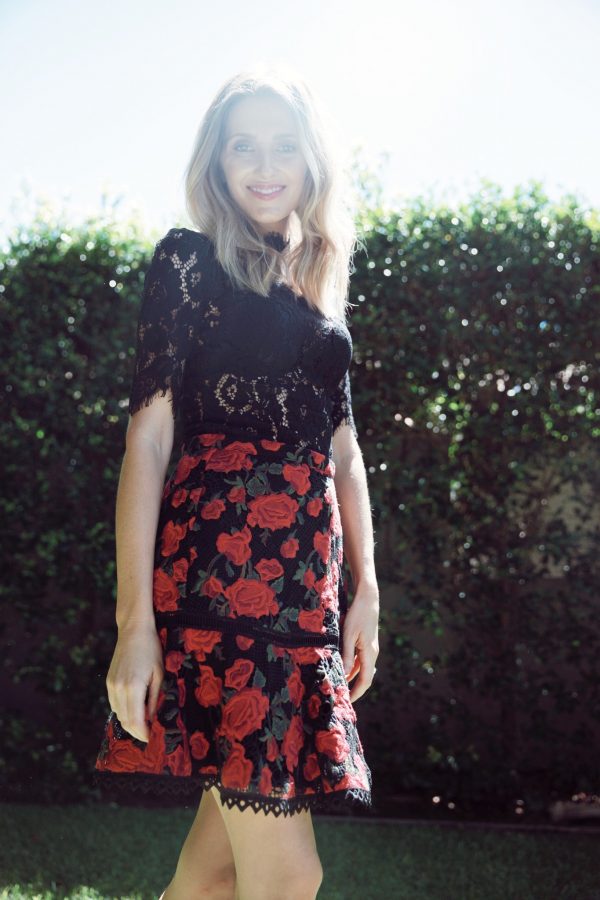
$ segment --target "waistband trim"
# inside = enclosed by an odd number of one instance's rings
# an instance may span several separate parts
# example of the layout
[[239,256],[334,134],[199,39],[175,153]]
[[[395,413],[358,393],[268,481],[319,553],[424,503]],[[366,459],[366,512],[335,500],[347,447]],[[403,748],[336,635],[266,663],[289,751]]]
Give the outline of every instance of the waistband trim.
[[259,639],[277,645],[294,647],[309,646],[319,646],[340,648],[339,634],[331,632],[321,634],[302,632],[293,633],[276,631],[263,627],[258,624],[241,622],[237,619],[230,619],[199,611],[175,610],[177,611],[155,611],[154,615],[157,628],[166,627],[171,628],[180,626],[219,631],[224,631]]

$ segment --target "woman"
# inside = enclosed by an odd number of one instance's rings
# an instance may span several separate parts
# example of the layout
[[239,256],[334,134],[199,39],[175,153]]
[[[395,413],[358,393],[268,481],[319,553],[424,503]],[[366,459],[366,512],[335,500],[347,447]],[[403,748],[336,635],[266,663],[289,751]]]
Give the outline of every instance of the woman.
[[[158,242],[145,280],[124,457],[116,503],[118,638],[106,683],[111,710],[95,769],[96,783],[147,790],[202,793],[197,816],[184,844],[175,874],[160,900],[201,896],[247,900],[315,898],[322,876],[310,809],[371,802],[371,773],[365,761],[352,704],[371,686],[378,652],[379,596],[373,561],[373,536],[366,476],[352,412],[349,376],[353,342],[344,321],[349,259],[355,239],[351,218],[336,187],[338,176],[313,97],[301,79],[263,73],[237,76],[223,86],[203,119],[186,176],[187,207],[196,229],[173,228]],[[165,480],[179,412],[184,424],[184,440],[175,470]],[[355,598],[348,609],[341,573],[344,551],[351,570]]]

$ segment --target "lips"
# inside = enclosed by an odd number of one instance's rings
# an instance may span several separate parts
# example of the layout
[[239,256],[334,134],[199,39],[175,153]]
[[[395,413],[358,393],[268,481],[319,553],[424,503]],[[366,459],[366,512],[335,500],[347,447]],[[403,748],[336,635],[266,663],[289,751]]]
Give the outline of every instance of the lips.
[[262,197],[271,197],[280,195],[285,188],[285,185],[272,184],[270,185],[251,185],[247,187],[254,195]]

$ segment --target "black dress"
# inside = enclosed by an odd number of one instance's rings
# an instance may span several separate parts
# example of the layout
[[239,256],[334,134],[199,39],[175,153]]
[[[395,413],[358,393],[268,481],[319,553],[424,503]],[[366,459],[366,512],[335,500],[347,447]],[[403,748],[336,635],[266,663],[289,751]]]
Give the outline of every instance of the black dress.
[[[342,663],[342,627],[348,602],[342,577],[343,539],[330,445],[334,430],[346,422],[355,432],[348,370],[352,355],[351,335],[343,322],[323,316],[281,282],[274,285],[268,298],[235,288],[216,258],[212,242],[206,235],[184,228],[173,228],[158,242],[145,281],[138,326],[136,362],[129,403],[131,415],[170,388],[173,414],[183,418],[183,442],[178,459],[164,484],[155,545],[153,595],[154,617],[164,653],[164,677],[147,744],[126,733],[113,711],[107,719],[94,771],[95,784],[112,788],[198,795],[215,784],[225,804],[279,815],[316,807],[327,811],[340,804],[371,805],[371,773],[365,760]],[[266,239],[281,250],[284,238],[273,231]]]

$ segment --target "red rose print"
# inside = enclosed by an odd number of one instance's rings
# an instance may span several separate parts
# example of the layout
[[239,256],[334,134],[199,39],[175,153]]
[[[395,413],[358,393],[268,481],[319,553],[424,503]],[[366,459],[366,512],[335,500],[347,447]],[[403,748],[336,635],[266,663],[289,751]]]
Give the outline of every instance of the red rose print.
[[307,758],[303,770],[303,774],[307,781],[310,781],[316,778],[320,775],[320,768],[316,754],[312,753],[307,756]]
[[[143,752],[143,756],[139,766],[139,770],[146,773],[157,774],[161,773],[163,769],[165,761],[164,750],[164,737],[165,729],[155,716],[151,723],[149,740]],[[160,698],[156,709],[160,708]]]
[[225,671],[225,686],[239,690],[246,686],[256,666],[252,660],[240,658],[236,660],[234,664]]
[[159,637],[163,650],[166,648],[167,640],[167,629],[163,627],[159,631]]
[[220,731],[229,741],[236,741],[242,739],[260,727],[269,709],[269,698],[257,687],[252,688],[246,687],[235,694],[227,701],[223,708]]
[[232,488],[227,494],[228,500],[232,503],[237,503],[244,504],[246,497],[246,492],[244,486],[238,486]]
[[317,531],[313,537],[313,545],[319,554],[323,563],[327,563],[330,555],[331,547],[331,538],[329,533]]
[[261,439],[260,442],[261,446],[265,449],[275,451],[279,450],[283,446],[283,442],[274,441],[266,439]]
[[233,441],[223,448],[213,448],[207,452],[205,459],[205,469],[210,470],[224,472],[251,468],[253,462],[248,458],[248,454],[256,454],[256,448],[252,443],[248,442]]
[[187,653],[194,653],[198,661],[204,661],[208,653],[212,652],[215,647],[222,639],[222,632],[213,630],[206,630],[190,628],[183,628],[183,638],[184,648]]
[[316,465],[319,466],[324,463],[326,458],[325,455],[315,450],[311,449],[310,453]]
[[269,614],[276,614],[279,608],[275,599],[275,592],[269,585],[256,579],[239,579],[225,589],[224,593],[228,600],[232,616],[250,616],[257,618]]
[[184,776],[191,774],[191,762],[187,753],[186,755],[183,745],[179,744],[174,751],[166,756],[165,760],[173,775]]
[[232,534],[228,534],[224,532],[219,535],[216,542],[217,550],[225,555],[230,561],[239,566],[243,565],[251,556],[250,543],[252,536],[250,529],[245,525],[244,528]]
[[187,479],[191,471],[199,464],[200,460],[199,456],[188,455],[186,454],[181,457],[178,463],[176,471],[173,477],[173,481],[175,484],[179,484]]
[[311,718],[316,718],[319,714],[321,705],[321,701],[318,695],[314,694],[309,697],[308,703],[308,713]]
[[287,680],[287,687],[290,695],[290,699],[294,706],[299,707],[305,692],[305,688],[302,682],[299,669],[297,666]]
[[195,696],[200,705],[208,707],[219,703],[222,696],[222,679],[216,676],[210,666],[204,665],[200,665],[200,684],[195,690]]
[[325,654],[322,649],[315,647],[308,647],[290,648],[288,652],[293,660],[300,665],[313,665],[318,664],[321,659],[325,658]]
[[162,555],[166,557],[174,555],[178,551],[180,542],[185,535],[187,528],[187,523],[179,524],[169,521],[165,525],[161,535],[162,547],[161,551]]
[[215,597],[223,594],[224,588],[222,583],[216,576],[209,576],[202,584],[200,592],[202,596],[207,596],[211,599]]
[[202,505],[200,513],[202,519],[207,520],[215,520],[221,517],[225,509],[225,502],[221,499],[217,498]]
[[172,651],[168,651],[165,657],[164,664],[165,670],[177,674],[185,658],[185,654],[179,651],[174,650]]
[[324,630],[324,610],[321,608],[317,608],[313,610],[303,610],[299,613],[298,622],[300,628],[310,631],[319,632]]
[[178,582],[186,582],[187,578],[188,568],[189,564],[187,559],[181,558],[173,563],[173,571],[172,569],[173,578]]
[[177,507],[184,503],[186,499],[188,492],[185,488],[178,488],[173,494],[171,501],[173,507]]
[[302,719],[300,715],[294,715],[291,719],[289,727],[284,736],[282,744],[282,751],[285,757],[287,769],[291,772],[297,765],[300,750],[304,743],[304,733]]
[[225,434],[221,433],[210,433],[201,433],[198,435],[198,439],[202,446],[211,447],[225,438]]
[[284,464],[282,475],[292,486],[295,492],[299,495],[303,495],[309,490],[311,485],[310,480],[310,467],[305,463],[298,465]]
[[194,545],[190,550],[190,562],[191,562],[197,558],[198,554],[197,548]]
[[328,756],[336,762],[342,762],[350,752],[350,747],[347,742],[346,735],[343,727],[333,725],[330,730],[317,731],[315,737],[315,741],[317,749]]
[[279,755],[279,745],[275,737],[271,735],[267,743],[266,759],[271,762],[276,760]]
[[323,502],[321,498],[313,498],[307,503],[306,508],[309,515],[316,517],[320,514],[323,507]]
[[206,486],[202,485],[189,491],[189,496],[190,500],[193,504],[197,504],[199,500],[206,492]]
[[299,505],[295,499],[286,493],[273,493],[257,496],[248,502],[249,511],[247,521],[249,525],[274,530],[291,526],[295,520]]
[[243,635],[236,635],[236,642],[239,648],[244,651],[248,649],[254,644],[254,639]]
[[205,757],[210,747],[209,742],[203,733],[197,730],[190,738],[190,751],[192,756],[197,759],[201,759]]
[[154,605],[157,610],[162,611],[176,610],[179,593],[175,580],[162,569],[159,568],[154,570],[153,593]]
[[314,571],[309,567],[307,567],[304,574],[303,579],[303,583],[306,587],[310,589],[314,586],[316,577]]
[[200,768],[199,770],[201,774],[205,774],[212,775],[217,774],[217,767],[213,765],[208,765]]
[[184,679],[178,677],[177,681],[178,693],[178,704],[181,709],[184,706],[186,697],[186,687]]
[[269,767],[265,765],[262,770],[259,785],[259,792],[263,794],[269,794],[272,790],[272,775],[271,771]]
[[270,581],[280,577],[284,572],[283,566],[281,564],[277,559],[263,559],[258,562],[255,567],[256,570],[259,574],[262,581]]
[[281,544],[280,550],[281,556],[285,558],[295,558],[298,552],[299,548],[299,541],[295,538],[291,538]]
[[239,743],[234,743],[222,769],[221,779],[224,787],[243,790],[247,788],[252,774],[253,766],[251,761],[247,759],[243,745]]

